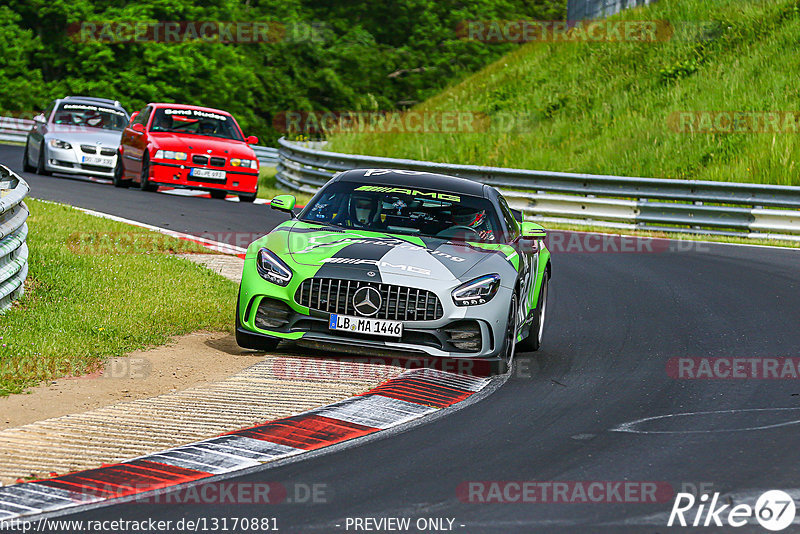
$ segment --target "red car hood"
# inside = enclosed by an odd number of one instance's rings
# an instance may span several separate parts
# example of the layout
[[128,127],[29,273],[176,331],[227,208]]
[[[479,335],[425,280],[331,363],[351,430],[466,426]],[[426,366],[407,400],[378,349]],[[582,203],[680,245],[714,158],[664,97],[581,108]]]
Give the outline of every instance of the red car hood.
[[254,151],[247,143],[240,141],[187,134],[178,134],[171,132],[150,132],[150,139],[156,149],[182,151],[196,153],[202,152],[206,153],[210,150],[212,154],[224,155],[247,159],[256,159]]

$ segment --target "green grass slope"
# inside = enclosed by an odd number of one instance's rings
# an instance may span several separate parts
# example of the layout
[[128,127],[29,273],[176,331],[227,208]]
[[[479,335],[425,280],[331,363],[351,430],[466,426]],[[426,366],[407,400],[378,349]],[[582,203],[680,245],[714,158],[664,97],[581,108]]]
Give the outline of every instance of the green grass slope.
[[[530,43],[415,108],[416,111],[451,110],[485,113],[494,120],[488,131],[477,133],[417,133],[339,134],[331,136],[330,150],[446,162],[563,171],[657,177],[799,185],[800,125],[795,132],[782,114],[779,131],[769,127],[734,133],[677,133],[669,124],[671,114],[689,111],[785,112],[796,121],[800,114],[800,7],[799,0],[661,0],[651,6],[622,12],[615,19],[668,21],[676,31],[670,39],[658,42],[570,42]],[[513,127],[499,126],[504,117],[517,116]]]

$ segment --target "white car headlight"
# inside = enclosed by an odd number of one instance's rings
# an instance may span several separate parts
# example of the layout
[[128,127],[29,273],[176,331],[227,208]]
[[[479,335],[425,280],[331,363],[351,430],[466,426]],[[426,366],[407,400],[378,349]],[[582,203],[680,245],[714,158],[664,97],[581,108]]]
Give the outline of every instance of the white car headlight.
[[454,303],[458,306],[467,306],[484,304],[490,301],[497,292],[500,285],[500,276],[496,274],[491,274],[479,277],[463,284],[453,290],[452,295]]
[[73,146],[69,143],[65,141],[58,139],[50,139],[49,142],[50,146],[54,148],[63,149],[71,149],[72,147]]
[[264,279],[277,285],[285,287],[289,284],[293,274],[290,268],[276,255],[268,249],[262,247],[259,251],[256,261],[257,270]]
[[158,159],[163,159],[180,160],[182,161],[187,160],[187,153],[183,152],[172,151],[164,150],[158,150],[153,158]]

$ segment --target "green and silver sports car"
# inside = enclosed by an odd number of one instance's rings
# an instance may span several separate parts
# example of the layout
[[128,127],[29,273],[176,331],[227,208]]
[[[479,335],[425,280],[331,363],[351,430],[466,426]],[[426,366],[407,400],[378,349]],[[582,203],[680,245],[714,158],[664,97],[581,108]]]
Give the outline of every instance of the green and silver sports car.
[[524,351],[537,350],[541,344],[551,271],[550,254],[544,244],[545,230],[538,224],[523,222],[521,212],[511,209],[500,193],[492,187],[469,180],[430,173],[402,170],[361,169],[342,172],[329,181],[296,216],[293,195],[281,195],[272,200],[271,207],[289,213],[291,218],[251,244],[247,250],[236,313],[236,339],[241,347],[272,351],[281,340],[296,340],[300,345],[363,354],[474,358],[509,365],[517,348]]

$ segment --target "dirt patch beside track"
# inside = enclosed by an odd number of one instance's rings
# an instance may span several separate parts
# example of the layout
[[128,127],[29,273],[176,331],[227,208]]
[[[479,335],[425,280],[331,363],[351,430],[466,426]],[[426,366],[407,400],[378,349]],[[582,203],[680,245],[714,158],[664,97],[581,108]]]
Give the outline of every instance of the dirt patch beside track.
[[239,348],[231,334],[198,332],[176,338],[171,344],[109,360],[102,372],[91,375],[49,381],[32,389],[27,393],[0,398],[0,429],[12,428],[37,421],[74,413],[79,413],[118,402],[146,398],[224,379],[262,360],[264,356]]

